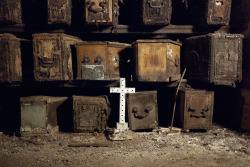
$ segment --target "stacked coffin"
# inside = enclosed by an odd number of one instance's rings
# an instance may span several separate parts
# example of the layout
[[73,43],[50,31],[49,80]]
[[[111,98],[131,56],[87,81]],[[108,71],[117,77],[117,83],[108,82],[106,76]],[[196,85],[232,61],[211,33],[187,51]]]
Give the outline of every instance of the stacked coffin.
[[128,60],[130,59],[129,54],[130,56],[130,51],[131,45],[122,43],[114,42],[95,42],[84,42],[77,44],[76,48],[77,52],[77,79],[80,80],[117,80],[121,77],[129,78],[131,74],[130,73]]
[[[33,54],[34,78],[35,82],[59,81],[64,82],[77,80],[82,83],[88,80],[96,81],[105,80],[118,80],[123,77],[130,81],[137,81],[141,83],[170,83],[180,81],[182,69],[187,68],[187,81],[210,84],[236,87],[242,80],[242,42],[243,36],[239,34],[228,34],[216,33],[187,38],[183,44],[184,48],[183,56],[181,56],[182,42],[166,39],[158,39],[136,40],[133,44],[105,41],[82,41],[79,37],[58,33],[42,33],[33,35]],[[33,96],[21,98],[21,134],[44,134],[57,132],[61,113],[60,109],[64,108],[67,97]],[[177,119],[179,126],[185,130],[196,129],[210,129],[212,125],[214,102],[214,91],[203,89],[184,89],[179,92],[177,99]],[[107,128],[110,115],[114,112],[107,96],[95,96],[71,95],[72,103],[67,103],[71,105],[74,132],[104,132]],[[129,128],[133,130],[155,129],[159,127],[159,112],[157,91],[146,90],[125,96]],[[0,34],[0,82],[22,82],[22,64],[20,39],[11,34]],[[192,15],[194,23],[203,23],[207,25],[229,25],[232,0],[202,0],[198,3],[194,0],[188,0],[188,9]],[[114,26],[118,25],[119,7],[118,0],[85,0],[83,16],[87,25]],[[172,0],[137,0],[136,5],[140,22],[144,25],[159,26],[171,24],[172,15]],[[47,25],[71,25],[72,17],[72,0],[46,0],[47,10]],[[4,24],[22,24],[22,9],[21,1],[3,0],[0,4],[1,11],[0,22]],[[73,54],[75,48],[77,54]],[[201,13],[199,15],[192,13]]]
[[22,9],[21,0],[1,0],[0,3],[0,23],[7,24],[21,24],[22,22]]
[[10,83],[15,82],[21,82],[22,80],[22,68],[21,49],[21,39],[20,39],[15,36],[11,34],[6,34],[8,33],[4,34],[0,34],[0,82],[6,82]]
[[200,0],[197,4],[197,0],[188,0],[189,13],[190,15],[189,17],[193,18],[192,21],[195,24],[200,23],[210,25],[228,25],[230,20],[231,8],[232,4],[232,0]]
[[78,38],[71,36],[63,34],[51,34],[44,33],[40,34],[34,34],[33,37],[33,43],[34,65],[34,76],[35,80],[40,82],[43,81],[62,81],[73,80],[72,59],[72,55],[71,46],[76,44],[77,43],[81,42],[82,41]]
[[[172,23],[172,15],[177,13],[171,12],[183,7],[179,5],[175,6],[176,2],[172,0],[144,0],[128,1],[120,3],[118,0],[86,0],[82,2],[71,0],[54,0],[32,1],[23,2],[20,0],[1,0],[0,5],[0,23],[7,24],[19,24],[26,23],[26,19],[31,19],[25,17],[33,17],[32,22],[39,18],[40,22],[49,25],[54,25],[58,26],[67,25],[71,25],[74,17],[78,18],[78,25],[80,21],[84,21],[87,25],[114,26],[118,25],[120,13],[120,6],[125,3],[128,4],[127,10],[133,15],[129,20],[129,22],[135,22],[138,24],[156,26],[168,25]],[[211,26],[218,25],[228,25],[230,20],[232,0],[200,0],[197,4],[197,0],[182,0],[186,2],[187,11],[182,14],[181,20],[184,20],[186,15],[190,23],[197,25],[198,24],[203,24]],[[76,16],[74,16],[74,12],[78,12]],[[177,20],[173,20],[174,23]]]
[[72,0],[47,0],[48,18],[48,24],[63,24],[70,25],[71,23],[71,16],[72,4]]

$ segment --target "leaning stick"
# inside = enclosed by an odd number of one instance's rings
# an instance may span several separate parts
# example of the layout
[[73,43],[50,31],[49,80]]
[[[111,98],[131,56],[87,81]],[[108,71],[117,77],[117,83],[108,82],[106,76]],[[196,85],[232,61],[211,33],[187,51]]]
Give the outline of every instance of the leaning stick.
[[186,68],[185,68],[180,81],[176,91],[175,98],[175,100],[173,110],[172,119],[170,129],[170,133],[172,130],[174,121],[175,111],[176,105],[176,101],[179,89],[182,82],[184,76],[186,72]]

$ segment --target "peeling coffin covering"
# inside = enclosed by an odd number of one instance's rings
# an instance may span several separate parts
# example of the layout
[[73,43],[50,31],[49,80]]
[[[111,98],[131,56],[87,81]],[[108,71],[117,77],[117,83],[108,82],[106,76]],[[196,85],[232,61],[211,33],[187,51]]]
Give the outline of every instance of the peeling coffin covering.
[[214,103],[214,92],[212,91],[200,90],[191,89],[187,89],[185,90],[181,90],[178,95],[177,100],[177,106],[176,111],[177,109],[176,119],[177,123],[181,128],[185,130],[196,129],[201,129],[208,130],[212,128],[213,111]]
[[47,0],[48,16],[48,24],[63,24],[70,25],[71,23],[71,16],[72,4],[72,0]]
[[189,18],[194,21],[192,22],[197,24],[200,23],[210,25],[228,25],[230,21],[231,8],[232,4],[232,0],[198,0],[200,1],[194,0],[188,0],[188,6],[190,15]]
[[80,80],[118,80],[122,77],[128,78],[131,76],[130,57],[132,49],[130,44],[121,43],[115,42],[109,42],[105,41],[99,42],[92,41],[90,42],[84,42],[76,45],[77,55],[77,79]]
[[139,14],[143,24],[146,25],[166,25],[170,24],[171,20],[172,12],[172,0],[139,0],[137,5],[141,12]]
[[0,82],[5,82],[9,83],[16,82],[21,82],[22,80],[22,68],[21,49],[21,39],[20,39],[15,36],[14,35],[5,33],[6,34],[0,34]]
[[9,24],[21,24],[22,22],[22,9],[21,0],[1,0],[0,3],[0,23]]
[[93,132],[95,131],[100,132],[104,132],[104,131],[107,127],[107,123],[109,115],[111,111],[109,101],[107,97],[105,96],[73,96],[73,114],[74,128],[74,132]]
[[58,133],[58,118],[57,120],[58,115],[57,114],[64,108],[63,106],[65,102],[68,98],[66,97],[61,97],[39,96],[31,96],[29,97],[24,97],[20,98],[21,112],[21,125],[20,129],[21,135],[43,134],[49,134]]
[[154,129],[158,127],[158,112],[157,95],[157,91],[144,91],[140,92],[137,92],[133,94],[128,94],[127,97],[127,106],[129,125],[129,129],[133,130]]
[[85,0],[85,18],[86,24],[91,25],[117,25],[118,23],[119,9],[118,0]]
[[33,34],[33,42],[34,64],[34,76],[35,80],[39,82],[48,81],[62,81],[73,80],[72,59],[72,46],[78,43],[82,42],[79,38],[68,35],[54,33],[56,34],[41,33],[43,34]]
[[167,40],[138,40],[133,43],[134,57],[133,62],[134,60],[134,68],[135,66],[134,74],[134,78],[139,81],[154,82],[168,82],[175,81],[180,79],[180,53],[181,43],[174,41],[166,39]]
[[237,34],[209,34],[200,36],[190,37],[185,40],[185,47],[184,52],[187,71],[187,79],[195,81],[200,81],[217,85],[224,85],[231,86],[235,87],[242,79],[242,57],[243,35]]

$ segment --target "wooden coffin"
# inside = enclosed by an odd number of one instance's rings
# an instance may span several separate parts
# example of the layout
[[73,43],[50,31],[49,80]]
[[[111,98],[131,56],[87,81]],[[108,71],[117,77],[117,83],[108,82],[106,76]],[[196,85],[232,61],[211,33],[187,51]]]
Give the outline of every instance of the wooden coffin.
[[210,83],[217,85],[221,85],[234,86],[242,80],[242,43],[243,35],[237,34],[221,34],[211,34],[187,38],[185,42],[185,60],[187,71],[187,78],[191,80],[195,80]]
[[31,96],[29,97],[24,97],[20,98],[21,112],[21,126],[20,131],[22,135],[39,134],[51,134],[56,133],[58,132],[58,128],[57,113],[64,108],[63,105],[68,98],[66,97],[60,97],[38,96]]
[[77,43],[79,43],[82,41],[80,39],[75,37],[63,34],[59,34],[55,33],[55,34],[42,33],[40,34],[33,34],[33,43],[34,65],[34,76],[35,80],[40,82],[45,81],[60,81],[73,80],[72,59],[72,52],[71,47]]
[[153,129],[158,127],[158,114],[157,95],[157,91],[145,91],[143,92],[137,92],[133,94],[127,94],[127,106],[129,125],[129,129],[133,130]]
[[21,50],[21,39],[20,39],[15,36],[11,34],[6,34],[8,33],[4,34],[0,34],[0,82],[5,82],[9,83],[14,82],[21,82],[22,80],[22,69]]
[[73,114],[74,128],[74,132],[93,132],[95,131],[102,132],[106,129],[107,125],[107,121],[111,110],[108,98],[105,96],[93,97],[95,96],[73,96]]
[[22,9],[21,0],[1,0],[0,3],[0,23],[9,24],[21,24],[22,22]]
[[171,20],[172,10],[172,0],[139,0],[140,4],[139,4],[142,9],[141,12],[142,23],[145,25],[166,25],[170,24]]
[[231,8],[232,4],[232,0],[199,0],[197,3],[197,0],[188,0],[188,5],[191,16],[190,14],[189,18],[192,19],[193,19],[194,23],[204,23],[208,25],[228,25],[230,20]]
[[118,23],[119,9],[118,0],[86,0],[85,3],[85,18],[86,24],[91,25],[117,25]]
[[76,45],[77,53],[77,79],[82,80],[118,80],[122,77],[130,77],[130,73],[129,64],[127,61],[129,59],[129,55],[128,55],[131,45],[122,43],[112,42],[86,42]]
[[168,82],[178,80],[180,79],[180,53],[181,43],[166,39],[167,40],[138,40],[133,44],[134,52],[135,79],[139,81],[160,82]]
[[70,25],[71,23],[71,16],[72,4],[72,0],[47,0],[48,16],[48,24],[63,24]]
[[214,92],[212,91],[198,90],[191,89],[187,89],[185,90],[181,90],[178,95],[177,100],[177,108],[176,106],[177,113],[177,117],[178,123],[182,129],[186,130],[195,129],[204,129],[206,130],[211,129],[212,125],[213,114],[214,100]]

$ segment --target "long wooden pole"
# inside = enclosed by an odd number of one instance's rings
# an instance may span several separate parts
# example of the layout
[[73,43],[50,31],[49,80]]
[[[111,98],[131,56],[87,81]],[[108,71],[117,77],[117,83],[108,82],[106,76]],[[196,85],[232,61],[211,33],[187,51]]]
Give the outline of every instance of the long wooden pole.
[[174,120],[175,113],[176,103],[178,92],[183,79],[186,72],[186,68],[185,68],[180,81],[178,86],[177,89],[175,96],[175,99],[173,111],[171,124],[170,129],[170,133],[172,131]]

